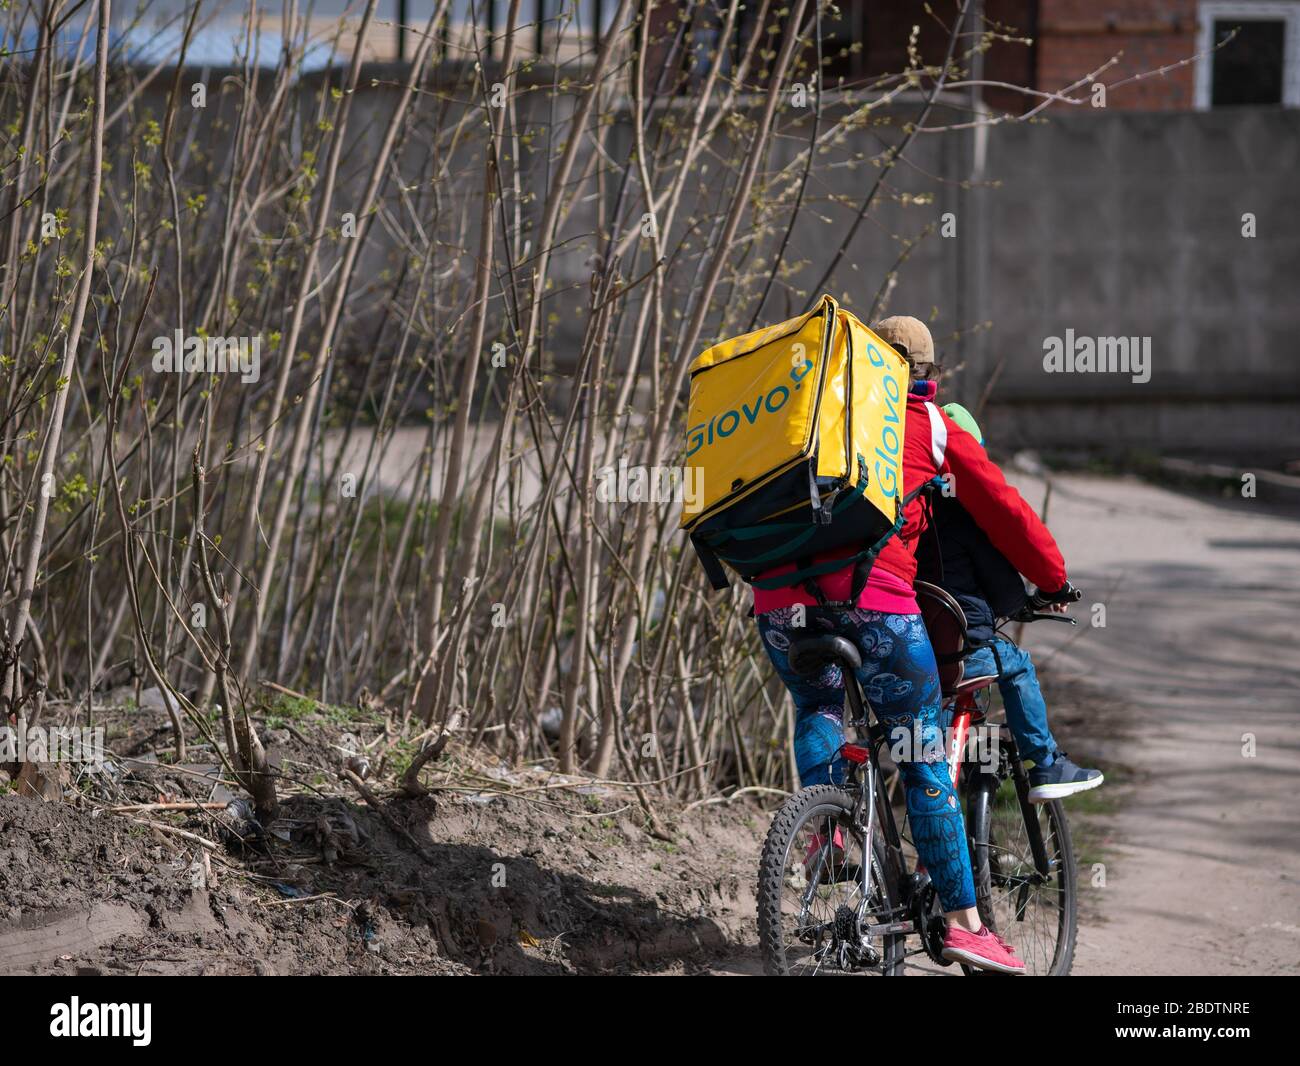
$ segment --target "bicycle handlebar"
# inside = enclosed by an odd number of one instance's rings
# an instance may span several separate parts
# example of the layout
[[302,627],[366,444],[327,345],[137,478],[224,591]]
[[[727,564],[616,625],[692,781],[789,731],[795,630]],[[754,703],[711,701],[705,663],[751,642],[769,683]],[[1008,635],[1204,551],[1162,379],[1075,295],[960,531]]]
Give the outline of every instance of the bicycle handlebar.
[[1066,604],[1079,601],[1082,597],[1082,591],[1067,581],[1063,587],[1054,594],[1044,594],[1041,590],[1037,591],[1029,598],[1021,609],[1012,615],[1008,616],[1008,620],[1019,622],[1032,622],[1042,620],[1060,621],[1072,625],[1077,625],[1077,620],[1062,613],[1040,613],[1042,607],[1054,604]]
[[1041,589],[1036,591],[1029,599],[1029,606],[1036,611],[1050,605],[1076,602],[1082,598],[1082,592],[1067,580],[1060,590],[1051,594],[1044,593]]
[[1008,620],[1027,623],[1042,620],[1058,621],[1072,625],[1077,625],[1077,619],[1064,614],[1050,613],[1035,613],[1027,605],[1016,613],[1008,617]]

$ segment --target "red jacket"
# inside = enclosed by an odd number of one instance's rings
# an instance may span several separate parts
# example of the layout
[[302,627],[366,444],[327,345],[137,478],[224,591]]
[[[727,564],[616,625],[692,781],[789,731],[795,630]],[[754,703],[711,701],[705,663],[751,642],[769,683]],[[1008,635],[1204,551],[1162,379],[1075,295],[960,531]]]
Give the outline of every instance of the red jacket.
[[[932,402],[937,386],[932,382],[915,383],[908,396],[903,459],[905,495],[938,475],[951,475],[956,497],[993,544],[1034,585],[1050,593],[1058,590],[1066,583],[1065,563],[1054,538],[1027,502],[1008,484],[999,468],[988,457],[983,447]],[[910,587],[916,576],[916,546],[927,525],[923,496],[907,506],[902,531],[885,545],[874,565],[896,575]],[[816,598],[800,587],[787,590],[795,602],[816,606]],[[843,549],[815,558],[818,562],[851,554]],[[792,568],[786,565],[761,576],[772,576]]]

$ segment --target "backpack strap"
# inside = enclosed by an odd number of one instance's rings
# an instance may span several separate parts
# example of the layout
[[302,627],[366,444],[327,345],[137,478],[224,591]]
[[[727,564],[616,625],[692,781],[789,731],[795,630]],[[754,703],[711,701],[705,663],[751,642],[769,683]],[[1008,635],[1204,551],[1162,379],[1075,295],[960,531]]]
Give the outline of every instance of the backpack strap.
[[815,456],[808,461],[808,474],[811,509],[816,525],[829,525],[832,520],[832,514],[829,508],[823,506],[820,490],[817,480],[816,469],[817,461]]
[[[819,521],[812,523],[806,521],[778,523],[770,522],[709,533],[709,540],[715,548],[723,547],[732,542],[742,543],[758,539],[768,538],[779,532],[791,534],[790,538],[761,554],[749,556],[746,561],[749,567],[757,569],[771,561],[788,557],[797,549],[813,538],[818,530]],[[823,504],[823,513],[828,519],[842,512],[864,496],[867,488],[866,476],[849,490],[837,493],[834,499]],[[863,470],[865,475],[865,460]]]
[[[811,576],[801,583],[803,588],[816,599],[819,606],[824,607],[833,606],[827,598],[815,576]],[[813,561],[811,556],[805,556],[796,560],[796,572],[809,572],[813,570]]]
[[[851,556],[816,564],[808,557],[799,558],[793,572],[770,578],[751,580],[751,586],[766,590],[801,585],[818,600],[819,606],[840,609],[856,607],[858,598],[865,587],[876,558],[884,547],[904,526],[906,508],[930,487],[928,482],[900,499],[896,496],[896,518],[894,524],[875,542],[867,548]],[[828,601],[816,580],[817,576],[837,571],[851,564],[855,567],[849,600]]]
[[919,497],[934,488],[933,480],[929,480],[918,487],[903,497],[899,502],[899,527],[901,530],[901,516],[907,507]]
[[869,579],[870,572],[879,553],[892,538],[901,531],[905,520],[906,507],[933,486],[927,482],[900,499],[896,498],[897,502],[895,523],[855,564],[850,596],[850,603],[855,606]]
[[699,559],[714,590],[727,590],[730,586],[730,581],[716,553],[711,549],[695,534],[691,534],[690,539]]
[[755,578],[749,582],[753,587],[768,590],[803,584],[810,579],[842,569],[866,553],[865,551],[848,557],[835,559],[805,567],[800,567],[791,572],[767,578]]

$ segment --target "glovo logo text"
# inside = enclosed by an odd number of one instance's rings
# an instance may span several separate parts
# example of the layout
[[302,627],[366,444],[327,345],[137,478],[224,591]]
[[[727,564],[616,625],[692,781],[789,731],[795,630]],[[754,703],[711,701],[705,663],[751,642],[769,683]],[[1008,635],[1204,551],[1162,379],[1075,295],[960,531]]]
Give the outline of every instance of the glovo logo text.
[[[873,463],[876,482],[885,495],[896,498],[901,492],[899,481],[903,441],[901,416],[902,404],[901,388],[896,377],[886,374],[881,377],[885,404],[885,411],[880,438],[875,447]],[[866,352],[868,360],[875,368],[883,368],[885,364],[883,352],[873,343],[869,343]]]
[[[743,400],[738,407],[714,416],[706,423],[697,425],[687,429],[687,459],[702,448],[710,446],[718,439],[728,438],[745,426],[755,426],[765,412],[775,414],[790,400],[791,388],[780,382],[766,393],[757,393],[751,402]],[[802,380],[814,366],[814,361],[806,356],[804,344],[797,344],[792,347],[791,369],[788,375],[794,389],[798,389]]]

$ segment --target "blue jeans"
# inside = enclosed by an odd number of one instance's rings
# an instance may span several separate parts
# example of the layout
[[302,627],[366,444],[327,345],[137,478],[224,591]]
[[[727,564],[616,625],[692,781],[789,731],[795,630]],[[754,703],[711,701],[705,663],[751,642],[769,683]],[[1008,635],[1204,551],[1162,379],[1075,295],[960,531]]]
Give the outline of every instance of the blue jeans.
[[806,627],[794,627],[795,608],[783,608],[759,615],[756,620],[766,650],[795,705],[795,758],[802,786],[843,782],[845,764],[841,754],[843,742],[844,681],[840,667],[828,664],[815,676],[795,674],[787,660],[790,642],[804,636],[832,633],[845,637],[857,647],[863,664],[856,677],[892,744],[901,729],[914,743],[892,745],[902,778],[913,843],[946,912],[974,906],[975,897],[963,816],[949,773],[940,726],[941,693],[935,658],[920,615],[889,614],[877,611],[806,608]]
[[1050,765],[1057,747],[1048,725],[1046,704],[1042,695],[1030,654],[1005,638],[997,635],[993,642],[997,648],[997,658],[989,646],[980,648],[965,658],[965,674],[967,678],[1001,673],[998,685],[1006,712],[1007,720],[1023,761],[1029,764]]

